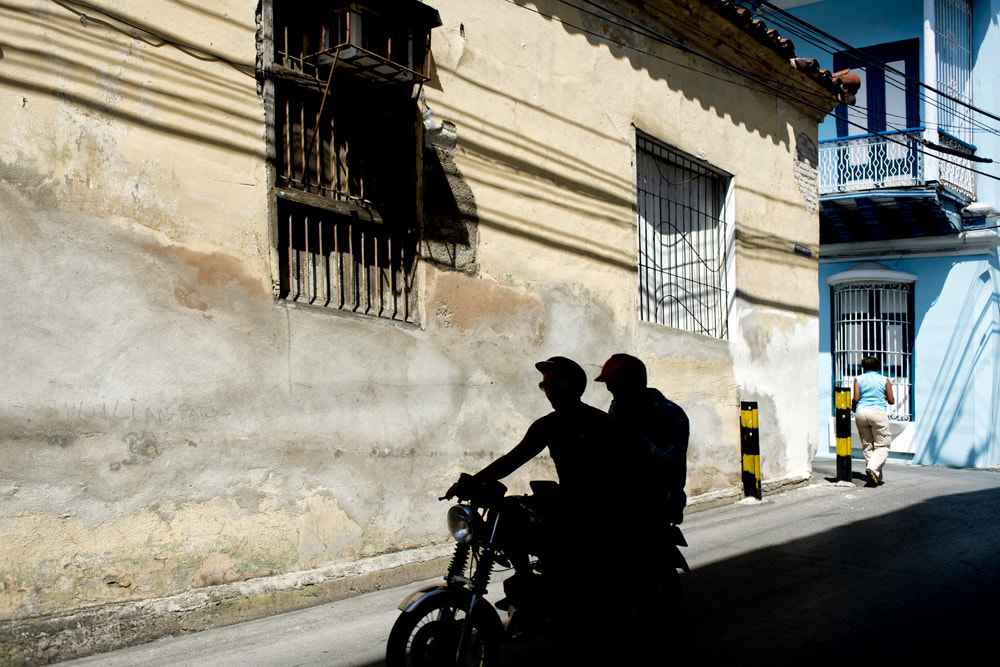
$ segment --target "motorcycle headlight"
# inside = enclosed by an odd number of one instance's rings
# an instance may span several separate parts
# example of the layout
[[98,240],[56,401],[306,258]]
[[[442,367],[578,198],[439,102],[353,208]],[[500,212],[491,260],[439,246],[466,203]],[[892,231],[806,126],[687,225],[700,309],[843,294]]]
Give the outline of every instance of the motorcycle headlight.
[[470,507],[463,505],[457,505],[450,508],[447,515],[448,527],[451,534],[458,542],[465,543],[470,543],[473,538],[474,529],[478,519],[477,513]]

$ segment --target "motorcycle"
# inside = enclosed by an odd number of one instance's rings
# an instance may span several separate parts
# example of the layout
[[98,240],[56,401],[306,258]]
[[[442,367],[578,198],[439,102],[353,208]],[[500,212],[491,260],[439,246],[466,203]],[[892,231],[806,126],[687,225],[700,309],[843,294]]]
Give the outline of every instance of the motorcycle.
[[[582,591],[576,584],[582,573],[578,547],[571,553],[561,544],[581,542],[565,533],[580,528],[571,520],[565,520],[566,510],[555,482],[531,482],[531,496],[506,496],[506,487],[498,481],[481,482],[464,473],[455,488],[459,502],[448,510],[448,527],[457,544],[444,581],[412,593],[398,607],[401,611],[389,635],[386,652],[386,667],[426,667],[448,665],[467,667],[493,667],[499,663],[502,650],[527,636],[556,635],[571,628],[586,635],[595,622],[609,627],[616,623],[659,620],[662,610],[676,609],[680,591],[677,569],[689,570],[678,548],[687,545],[678,527],[672,526],[653,540],[635,540],[655,550],[663,575],[602,592]],[[493,605],[485,598],[495,566],[515,573],[504,581],[505,598]],[[497,608],[506,612],[506,622],[502,621]],[[564,516],[562,522],[551,521],[555,515]],[[626,521],[632,529],[636,521]]]

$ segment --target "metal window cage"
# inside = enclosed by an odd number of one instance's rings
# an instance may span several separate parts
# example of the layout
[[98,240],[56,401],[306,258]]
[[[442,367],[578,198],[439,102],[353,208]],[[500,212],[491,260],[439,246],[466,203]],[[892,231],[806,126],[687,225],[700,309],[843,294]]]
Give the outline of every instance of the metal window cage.
[[371,0],[367,2],[340,1],[317,3],[313,11],[303,12],[301,6],[295,8],[295,16],[289,16],[283,21],[284,35],[276,44],[277,51],[284,61],[284,65],[321,79],[329,78],[328,67],[344,69],[369,79],[383,82],[422,83],[428,80],[431,29],[442,25],[436,10],[415,0]]
[[641,319],[696,333],[728,339],[729,291],[729,232],[725,210],[730,176],[643,135],[637,135],[637,188],[639,224],[638,242],[639,286],[639,309]]
[[301,3],[274,3],[273,121],[274,145],[275,240],[279,258],[277,296],[288,302],[406,322],[417,321],[416,276],[417,219],[416,176],[419,126],[410,84],[425,81],[430,31],[441,23],[435,10],[414,0],[373,0],[358,2],[313,0]]
[[897,421],[909,421],[913,420],[912,399],[912,362],[913,318],[912,285],[905,283],[873,282],[837,284],[833,289],[833,340],[834,386],[852,386],[854,378],[862,374],[861,361],[865,356],[874,356],[880,360],[882,373],[890,380],[896,401],[888,408],[889,419]]

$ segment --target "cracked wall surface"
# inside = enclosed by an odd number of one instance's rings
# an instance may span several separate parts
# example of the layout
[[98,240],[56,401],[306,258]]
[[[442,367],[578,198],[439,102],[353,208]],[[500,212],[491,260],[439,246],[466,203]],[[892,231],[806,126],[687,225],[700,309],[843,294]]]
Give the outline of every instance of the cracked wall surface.
[[[24,618],[101,603],[156,597],[195,588],[338,563],[446,541],[439,497],[461,472],[476,471],[510,448],[548,407],[538,389],[534,362],[558,354],[577,359],[593,379],[607,356],[624,351],[640,355],[649,365],[651,382],[684,407],[692,423],[687,495],[730,493],[740,485],[739,400],[759,401],[763,469],[770,480],[804,476],[816,441],[815,363],[817,290],[815,261],[793,254],[794,243],[816,248],[819,225],[794,168],[802,133],[815,140],[816,118],[768,94],[747,92],[673,50],[623,34],[610,43],[573,28],[578,18],[558,3],[537,2],[545,17],[511,2],[435,2],[444,24],[433,32],[432,78],[423,87],[421,322],[414,327],[284,304],[274,299],[264,101],[256,86],[256,0],[224,0],[206,8],[168,3],[95,2],[83,21],[73,5],[34,0],[13,0],[0,8],[10,31],[0,64],[0,121],[9,131],[0,143],[0,284],[4,289],[0,342],[0,619]],[[636,321],[635,127],[734,176],[737,226],[731,338],[722,341]],[[513,492],[527,492],[529,479],[555,477],[545,455],[506,481]],[[604,409],[611,397],[593,382],[583,399]]]

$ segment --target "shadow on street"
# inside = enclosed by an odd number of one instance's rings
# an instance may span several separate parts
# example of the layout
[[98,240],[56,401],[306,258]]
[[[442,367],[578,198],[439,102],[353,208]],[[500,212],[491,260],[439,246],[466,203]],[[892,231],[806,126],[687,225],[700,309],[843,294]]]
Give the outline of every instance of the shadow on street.
[[[754,664],[779,665],[866,663],[947,658],[951,665],[968,659],[979,663],[992,649],[1000,619],[1000,536],[996,518],[1000,514],[1000,489],[935,498],[894,512],[696,568],[684,577],[683,617],[676,628],[666,628],[640,643],[622,638],[603,646],[592,638],[578,641],[574,646],[539,640],[514,651],[505,665],[604,664],[615,654],[619,665],[636,655],[708,665]],[[623,548],[622,571],[594,575],[620,578],[625,584],[641,585],[644,570],[656,564],[629,562]]]
[[706,664],[727,664],[760,659],[769,665],[814,664],[917,660],[946,657],[953,663],[965,658],[979,660],[991,650],[1000,618],[1000,564],[996,557],[1000,543],[996,517],[1000,508],[1000,490],[991,490],[939,497],[893,512],[696,569],[685,580],[685,615],[680,630],[683,657]]

